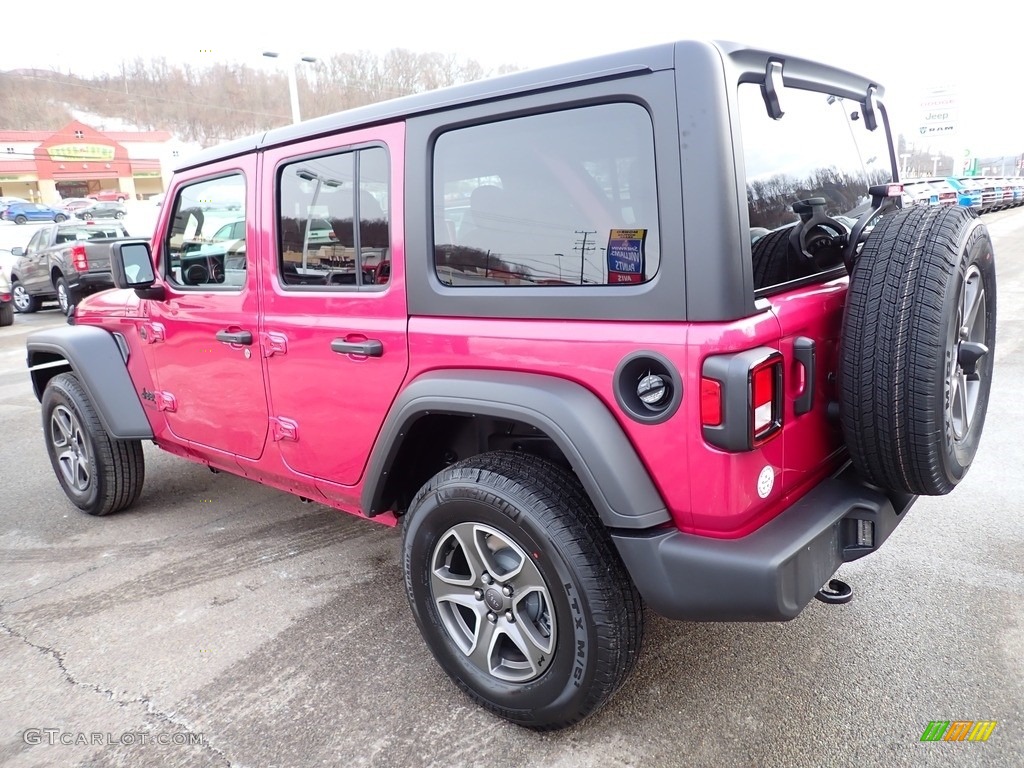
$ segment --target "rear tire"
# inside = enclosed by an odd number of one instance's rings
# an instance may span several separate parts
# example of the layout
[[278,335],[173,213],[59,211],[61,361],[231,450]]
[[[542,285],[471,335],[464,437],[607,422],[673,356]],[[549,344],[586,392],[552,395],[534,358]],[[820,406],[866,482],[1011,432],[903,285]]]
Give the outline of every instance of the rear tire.
[[9,303],[0,304],[0,327],[9,326],[13,324],[14,320],[14,309],[13,302],[7,302]]
[[491,712],[514,723],[536,730],[552,730],[574,724],[599,709],[620,687],[634,668],[643,641],[642,601],[576,476],[553,464],[523,453],[502,451],[480,455],[452,465],[435,476],[416,496],[403,522],[404,567],[408,599],[422,635],[439,664],[462,690]]
[[996,280],[992,242],[986,227],[972,211],[958,206],[919,206],[884,217],[867,240],[851,274],[840,345],[838,380],[842,429],[854,464],[867,480],[881,487],[921,495],[947,495],[964,478],[975,456],[985,421],[993,371],[996,322]]
[[70,288],[65,278],[62,276],[57,278],[55,286],[58,304],[61,311],[65,316],[70,316],[77,301]]
[[15,218],[15,223],[21,225],[27,223],[27,218],[23,215],[17,215]]
[[136,501],[143,487],[145,471],[143,450],[140,440],[116,440],[105,431],[86,391],[74,374],[62,373],[50,380],[42,396],[42,416],[46,446],[53,469],[61,486],[68,497],[78,508],[92,515],[101,516],[127,509]]
[[12,294],[15,311],[26,314],[36,312],[39,308],[41,303],[38,297],[29,294],[19,280],[13,278],[12,283]]

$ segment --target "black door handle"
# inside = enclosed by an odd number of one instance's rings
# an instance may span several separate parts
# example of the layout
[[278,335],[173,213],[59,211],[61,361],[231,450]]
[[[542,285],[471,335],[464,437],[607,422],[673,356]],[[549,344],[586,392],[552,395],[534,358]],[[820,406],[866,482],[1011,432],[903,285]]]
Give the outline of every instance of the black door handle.
[[803,391],[794,404],[794,414],[800,415],[811,411],[813,407],[816,369],[816,346],[814,340],[806,337],[798,337],[794,343],[794,357],[804,368],[805,379]]
[[216,337],[219,341],[231,344],[251,345],[253,342],[253,334],[249,331],[241,331],[233,332],[225,330],[221,330],[216,333]]
[[353,354],[374,357],[381,357],[383,353],[383,345],[381,341],[377,340],[368,340],[360,342],[349,342],[343,339],[336,339],[331,342],[331,350],[340,354]]

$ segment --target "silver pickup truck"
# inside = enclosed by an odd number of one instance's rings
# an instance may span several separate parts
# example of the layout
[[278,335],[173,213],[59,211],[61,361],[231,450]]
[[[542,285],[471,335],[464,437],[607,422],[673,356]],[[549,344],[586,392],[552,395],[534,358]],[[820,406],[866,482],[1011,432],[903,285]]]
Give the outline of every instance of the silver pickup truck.
[[17,258],[10,272],[15,311],[27,313],[36,311],[44,301],[57,301],[62,312],[69,315],[81,296],[114,287],[110,269],[110,247],[112,243],[141,238],[132,238],[120,222],[105,223],[83,222],[55,224],[41,228],[33,236],[25,248],[13,248],[10,253]]

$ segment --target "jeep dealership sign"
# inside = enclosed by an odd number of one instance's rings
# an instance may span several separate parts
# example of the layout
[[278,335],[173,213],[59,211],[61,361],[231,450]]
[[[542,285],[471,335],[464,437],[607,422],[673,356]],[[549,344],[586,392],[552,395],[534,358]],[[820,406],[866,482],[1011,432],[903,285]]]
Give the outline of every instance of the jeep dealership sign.
[[920,104],[919,131],[921,136],[933,137],[938,136],[955,136],[958,128],[958,100],[953,90],[949,88],[937,88],[926,93]]

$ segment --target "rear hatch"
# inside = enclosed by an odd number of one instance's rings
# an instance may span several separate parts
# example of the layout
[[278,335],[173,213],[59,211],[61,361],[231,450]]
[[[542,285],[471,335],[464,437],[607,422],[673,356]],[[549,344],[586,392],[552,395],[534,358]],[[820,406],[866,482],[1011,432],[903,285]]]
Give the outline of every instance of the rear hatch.
[[[733,485],[728,491],[728,510],[716,518],[696,514],[697,528],[727,536],[742,535],[774,516],[839,468],[847,458],[836,414],[835,378],[848,276],[842,257],[844,235],[869,207],[868,188],[893,181],[896,173],[883,120],[873,132],[866,129],[862,105],[827,93],[784,87],[779,97],[785,112],[779,120],[769,115],[760,87],[754,83],[739,85],[740,125],[739,160],[745,172],[755,301],[761,310],[759,321],[751,323],[741,351],[707,355],[702,361],[702,390],[708,391],[708,412],[702,415],[707,462],[723,464]],[[815,216],[816,226],[801,226],[801,211],[805,220]],[[803,230],[810,236],[799,242],[791,236]],[[724,468],[706,466],[708,478]],[[724,411],[731,400],[738,405],[731,414]]]

